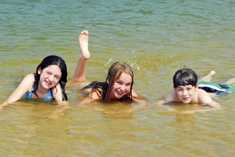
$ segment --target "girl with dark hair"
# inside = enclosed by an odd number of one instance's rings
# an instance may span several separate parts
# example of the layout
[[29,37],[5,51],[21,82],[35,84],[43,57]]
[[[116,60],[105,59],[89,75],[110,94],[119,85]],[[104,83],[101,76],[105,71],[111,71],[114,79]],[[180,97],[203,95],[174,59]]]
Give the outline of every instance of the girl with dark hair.
[[65,62],[61,57],[53,55],[51,55],[44,58],[41,63],[37,66],[36,71],[34,74],[29,74],[24,77],[24,78],[15,90],[9,97],[0,107],[1,108],[2,108],[21,99],[32,100],[37,99],[42,100],[46,102],[50,102],[55,100],[58,104],[62,104],[67,101],[67,96],[65,91],[65,87],[67,82],[67,68]]
[[[137,95],[133,88],[134,78],[134,74],[132,69],[128,64],[124,63],[124,64],[118,62],[114,62],[111,66],[108,71],[108,73],[105,81],[103,82],[94,81],[89,84],[81,89],[81,91],[88,91],[89,95],[88,97],[78,104],[88,103],[93,101],[100,100],[105,102],[122,101],[126,102],[139,101],[144,99]],[[80,57],[75,70],[72,83],[81,83],[85,81],[86,81],[85,69],[86,63],[90,56],[90,53],[88,49],[88,39],[89,35],[88,31],[82,31],[80,34],[79,38],[79,42],[81,51]]]

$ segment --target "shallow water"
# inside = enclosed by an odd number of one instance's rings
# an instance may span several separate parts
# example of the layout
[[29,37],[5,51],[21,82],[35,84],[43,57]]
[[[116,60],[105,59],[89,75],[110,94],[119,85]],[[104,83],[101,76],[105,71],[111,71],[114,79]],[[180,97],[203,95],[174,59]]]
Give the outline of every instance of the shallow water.
[[[171,0],[142,0],[132,1],[128,0],[112,1],[98,0],[93,2],[85,0],[80,1],[44,0],[0,0],[0,87],[0,101],[2,102],[18,84],[25,74],[33,72],[42,58],[49,54],[56,54],[64,57],[68,65],[70,79],[79,54],[76,38],[80,31],[86,29],[91,32],[90,45],[90,50],[92,54],[87,71],[89,80],[104,80],[106,71],[110,64],[116,60],[127,62],[135,68],[135,89],[149,100],[150,107],[139,111],[131,112],[131,108],[123,104],[115,104],[107,106],[100,104],[93,104],[80,108],[75,106],[79,94],[76,89],[68,88],[68,94],[70,99],[71,109],[63,116],[54,121],[47,118],[56,108],[52,105],[47,105],[40,102],[18,102],[14,105],[1,111],[0,121],[0,156],[20,156],[24,157],[31,156],[39,157],[46,156],[134,156],[138,157],[151,156],[190,156],[194,157],[199,156],[215,157],[220,156],[235,156],[235,138],[234,105],[235,101],[234,93],[217,99],[222,105],[222,110],[188,115],[170,111],[154,106],[154,102],[168,93],[172,87],[171,78],[174,72],[179,68],[186,66],[194,69],[201,77],[212,69],[216,71],[215,81],[223,81],[234,76],[235,66],[234,62],[235,20],[235,3],[231,0],[197,1]],[[178,109],[183,111],[191,108],[187,106]]]

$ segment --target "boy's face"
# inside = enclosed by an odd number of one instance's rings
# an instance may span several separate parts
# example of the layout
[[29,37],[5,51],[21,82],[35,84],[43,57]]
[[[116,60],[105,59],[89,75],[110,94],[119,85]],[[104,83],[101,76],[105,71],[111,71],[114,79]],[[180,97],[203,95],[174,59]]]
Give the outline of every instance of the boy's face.
[[191,103],[193,100],[194,95],[195,97],[196,87],[191,85],[190,85],[187,85],[183,86],[179,86],[175,88],[175,92],[177,99],[181,102],[185,104]]

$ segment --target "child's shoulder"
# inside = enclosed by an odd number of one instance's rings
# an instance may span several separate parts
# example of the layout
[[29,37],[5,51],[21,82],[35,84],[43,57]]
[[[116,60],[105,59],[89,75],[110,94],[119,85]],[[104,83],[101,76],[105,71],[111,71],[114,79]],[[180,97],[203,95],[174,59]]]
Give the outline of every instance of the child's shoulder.
[[205,91],[201,89],[197,89],[197,91],[198,99],[199,103],[203,104],[207,104],[206,103],[211,101],[212,98],[211,98],[210,94]]
[[33,84],[35,80],[34,74],[32,72],[31,74],[27,74],[23,79],[21,83],[23,86],[32,87]]
[[210,98],[210,94],[204,90],[199,88],[197,88],[197,92],[199,96],[209,96]]
[[179,102],[179,101],[176,96],[174,91],[171,92],[171,93],[159,101],[158,104],[163,105],[167,105],[171,103],[175,103]]
[[199,98],[208,97],[210,97],[209,93],[208,93],[202,89],[197,88],[197,94]]
[[33,80],[33,82],[35,78],[33,73],[29,73],[31,74],[28,74],[23,78],[29,80]]
[[209,106],[213,108],[220,109],[220,104],[213,100],[212,96],[208,93],[205,91],[201,89],[198,89],[198,96],[199,102],[198,102],[199,104]]

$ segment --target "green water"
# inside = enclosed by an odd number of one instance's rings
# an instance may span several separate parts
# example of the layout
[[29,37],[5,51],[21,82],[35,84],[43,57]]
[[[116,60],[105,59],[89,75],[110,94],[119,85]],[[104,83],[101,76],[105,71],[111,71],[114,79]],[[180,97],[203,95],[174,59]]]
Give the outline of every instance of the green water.
[[[73,0],[68,1],[58,0],[0,0],[0,88],[0,102],[4,101],[26,74],[33,72],[42,58],[49,54],[56,54],[62,56],[67,62],[70,80],[79,54],[79,50],[76,39],[80,31],[85,29],[90,31],[91,35],[89,47],[92,54],[87,71],[89,80],[104,80],[107,69],[111,63],[117,60],[130,63],[135,71],[135,83],[134,87],[140,95],[146,96],[151,107],[139,111],[129,112],[131,108],[122,104],[115,104],[107,106],[100,104],[93,104],[79,109],[75,104],[80,99],[76,89],[68,88],[68,95],[70,99],[71,109],[63,116],[56,120],[46,118],[55,110],[55,106],[45,104],[38,102],[18,102],[14,105],[1,111],[0,122],[0,156],[39,157],[55,156],[60,157],[69,156],[122,156],[133,156],[137,157],[154,156],[168,157],[173,156],[197,157],[205,156],[210,157],[235,156],[235,125],[234,106],[235,102],[234,93],[217,99],[223,108],[218,111],[188,115],[173,112],[154,106],[154,102],[169,92],[172,87],[171,78],[174,72],[179,68],[186,66],[194,69],[201,76],[213,69],[217,72],[214,81],[222,81],[234,77],[235,39],[235,2],[231,0],[187,0],[132,0],[109,1],[103,0],[90,1],[86,0],[77,1]],[[185,107],[178,110],[184,110],[191,107]]]

